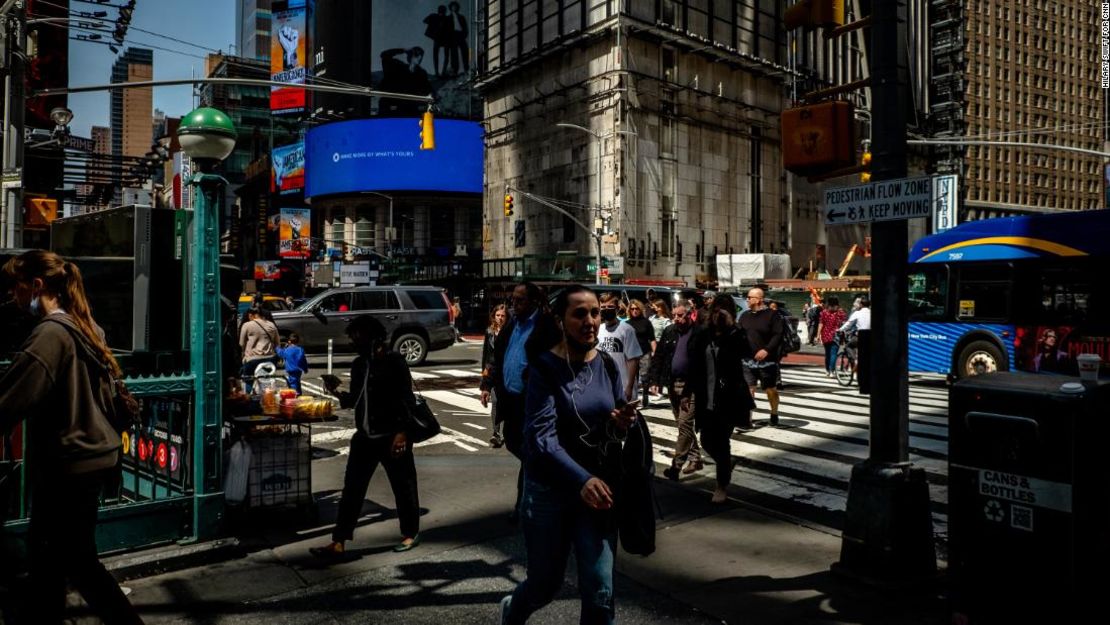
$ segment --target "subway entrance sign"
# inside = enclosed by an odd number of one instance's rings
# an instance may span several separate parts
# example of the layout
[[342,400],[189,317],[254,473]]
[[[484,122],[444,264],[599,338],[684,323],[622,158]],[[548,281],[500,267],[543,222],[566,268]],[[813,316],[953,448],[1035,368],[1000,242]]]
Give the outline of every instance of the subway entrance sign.
[[825,190],[822,209],[826,225],[846,225],[929,217],[933,213],[934,178],[926,176],[883,181]]

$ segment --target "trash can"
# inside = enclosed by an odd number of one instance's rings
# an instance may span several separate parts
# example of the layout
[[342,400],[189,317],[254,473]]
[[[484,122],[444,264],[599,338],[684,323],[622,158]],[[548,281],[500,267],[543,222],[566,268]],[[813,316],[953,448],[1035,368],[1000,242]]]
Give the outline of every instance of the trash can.
[[1110,549],[1110,464],[1105,459],[1105,447],[1110,441],[1110,381],[1080,383],[1077,378],[1019,373],[996,373],[964,379],[951,387],[949,406],[949,565],[954,621],[972,624],[1073,622],[1065,615],[1091,613],[1108,577],[1106,567]]

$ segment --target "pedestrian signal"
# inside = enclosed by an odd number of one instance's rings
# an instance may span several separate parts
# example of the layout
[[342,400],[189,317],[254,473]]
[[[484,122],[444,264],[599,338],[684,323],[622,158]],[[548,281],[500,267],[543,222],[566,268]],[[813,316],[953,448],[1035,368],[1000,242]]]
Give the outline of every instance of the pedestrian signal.
[[421,150],[435,150],[434,116],[432,112],[429,110],[424,112],[422,118],[419,123],[421,129],[420,136],[421,140],[420,147]]

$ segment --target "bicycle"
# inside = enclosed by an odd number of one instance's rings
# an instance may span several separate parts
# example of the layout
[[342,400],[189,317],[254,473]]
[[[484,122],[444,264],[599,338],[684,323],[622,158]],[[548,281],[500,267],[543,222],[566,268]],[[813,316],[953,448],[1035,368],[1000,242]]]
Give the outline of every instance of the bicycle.
[[856,371],[856,354],[857,338],[855,332],[837,331],[836,336],[838,347],[838,353],[834,365],[834,373],[838,383],[842,386],[850,386],[854,380]]

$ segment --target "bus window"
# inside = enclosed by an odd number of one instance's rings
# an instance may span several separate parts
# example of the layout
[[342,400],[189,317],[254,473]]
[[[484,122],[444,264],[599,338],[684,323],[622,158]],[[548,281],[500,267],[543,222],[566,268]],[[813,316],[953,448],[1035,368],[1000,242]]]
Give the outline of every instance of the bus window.
[[1010,265],[992,265],[981,267],[965,267],[960,269],[957,296],[957,317],[962,320],[980,320],[1007,321],[1009,317],[1009,302],[1012,283]]
[[948,280],[947,269],[942,266],[925,268],[908,276],[909,294],[909,312],[910,318],[915,320],[928,319],[938,319],[946,317],[946,306],[948,291]]
[[1089,319],[1089,306],[1092,293],[1092,275],[1078,268],[1066,269],[1047,269],[1043,271],[1041,283],[1041,293],[1039,321],[1054,325],[1083,323]]

